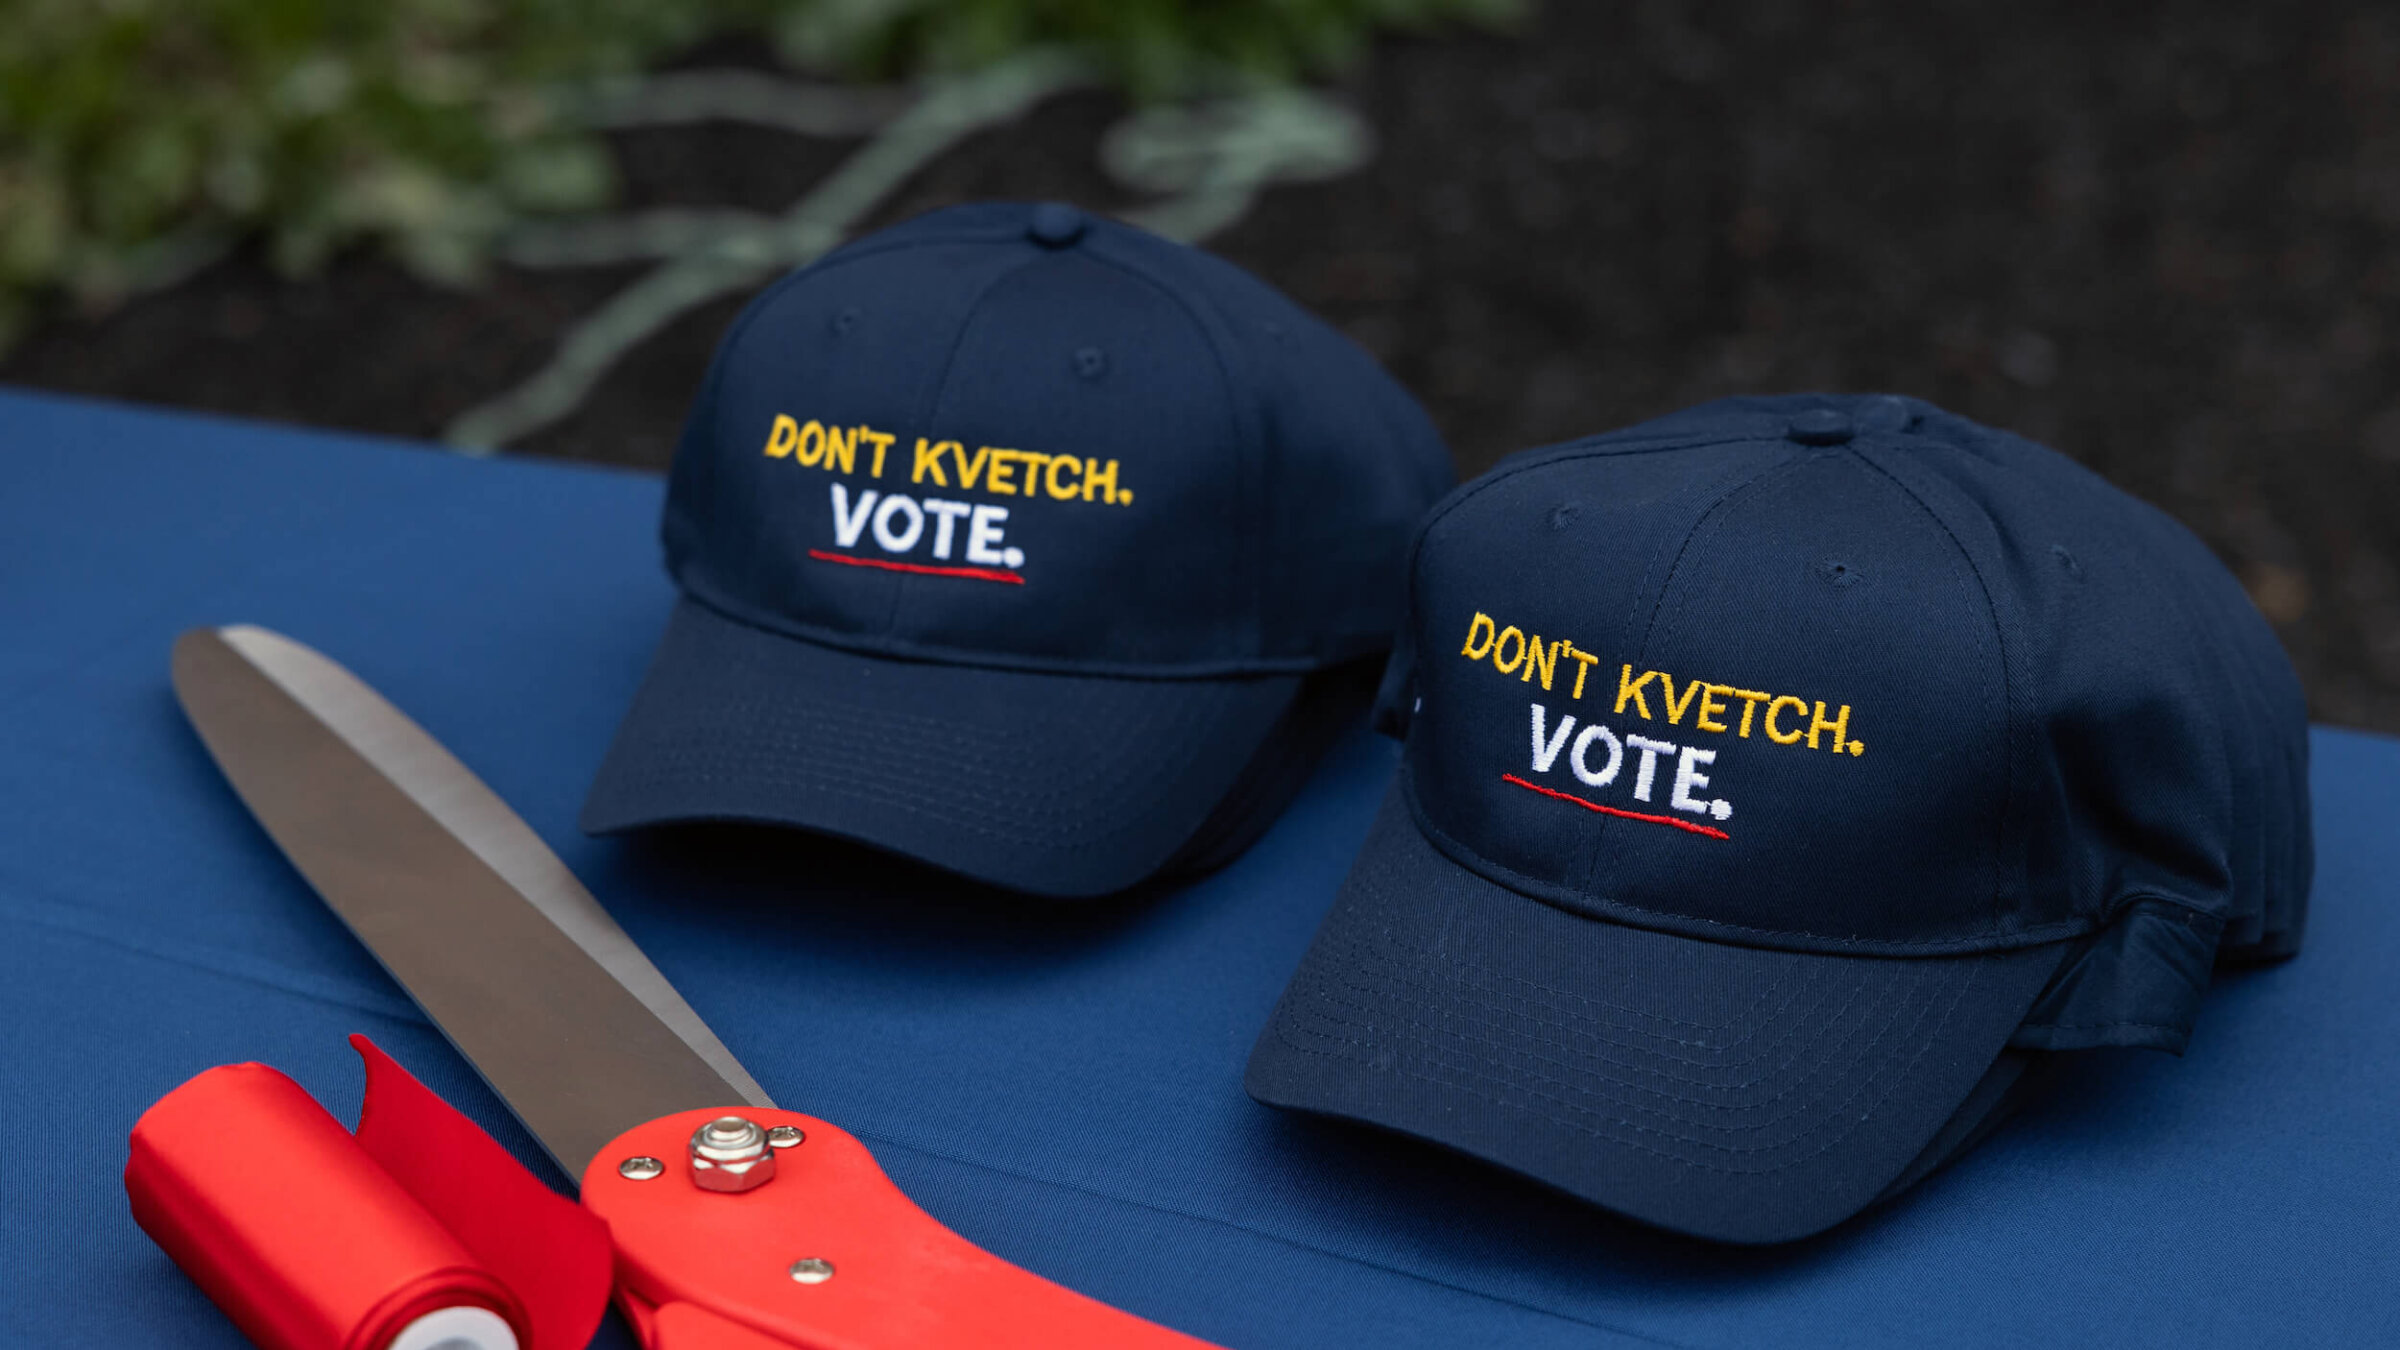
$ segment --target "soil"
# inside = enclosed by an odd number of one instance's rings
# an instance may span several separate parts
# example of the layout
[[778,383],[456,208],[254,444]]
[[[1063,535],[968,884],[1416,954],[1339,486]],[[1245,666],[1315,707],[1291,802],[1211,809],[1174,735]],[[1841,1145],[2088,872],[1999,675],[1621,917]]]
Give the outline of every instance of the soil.
[[[1509,451],[1616,426],[1718,394],[1818,388],[1910,392],[2057,446],[2184,520],[2218,550],[2283,636],[2322,720],[2400,731],[2400,10],[2319,3],[1921,3],[1909,5],[1558,0],[1512,36],[1450,32],[1386,40],[1337,84],[1382,138],[1374,164],[1333,183],[1277,188],[1210,245],[1332,318],[1422,395],[1470,475]],[[446,291],[365,255],[291,281],[240,255],[110,314],[52,320],[0,363],[0,381],[420,438],[542,366],[561,333],[640,269],[498,270],[479,288]],[[1134,203],[1096,167],[1097,139],[1125,108],[1111,95],[1062,97],[943,158],[882,207],[877,224],[968,197],[1064,198],[1106,211]],[[628,202],[784,206],[851,148],[763,130],[714,126],[616,135]],[[634,352],[578,414],[516,448],[534,454],[661,466],[732,300],[695,311]],[[759,60],[755,45],[734,41],[691,56],[693,65]]]

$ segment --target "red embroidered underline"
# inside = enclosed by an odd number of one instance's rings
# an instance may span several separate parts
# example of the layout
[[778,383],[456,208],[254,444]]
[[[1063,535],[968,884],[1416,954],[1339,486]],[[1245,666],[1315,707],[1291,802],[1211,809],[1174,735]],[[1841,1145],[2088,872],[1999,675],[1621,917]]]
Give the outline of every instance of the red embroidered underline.
[[809,549],[808,556],[814,559],[853,566],[866,567],[908,573],[974,579],[1020,585],[1027,584],[1022,574],[1007,570],[957,566],[941,566],[909,563],[841,554],[817,549]]
[[1717,839],[1730,839],[1728,832],[1711,827],[1696,824],[1672,817],[1631,811],[1599,804],[1577,796],[1530,782],[1510,773],[1503,773],[1503,780],[1544,795],[1566,801],[1595,812],[1640,821],[1665,825]]

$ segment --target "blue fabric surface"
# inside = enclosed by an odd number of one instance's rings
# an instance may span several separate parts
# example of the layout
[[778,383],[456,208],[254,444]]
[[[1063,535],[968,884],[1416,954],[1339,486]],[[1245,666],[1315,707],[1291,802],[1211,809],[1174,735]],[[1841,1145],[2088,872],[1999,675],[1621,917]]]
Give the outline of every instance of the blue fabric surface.
[[1257,849],[1204,884],[1119,905],[1028,909],[841,844],[721,830],[659,842],[583,839],[574,814],[672,603],[653,544],[661,486],[647,478],[509,462],[469,463],[420,449],[17,395],[0,399],[0,1117],[0,1346],[240,1346],[240,1338],[131,1223],[120,1183],[125,1131],[148,1103],[205,1066],[250,1058],[280,1066],[349,1118],[361,1084],[343,1033],[362,1029],[530,1161],[533,1147],[252,825],[182,721],[166,683],[168,645],[189,625],[248,620],[291,634],[350,666],[439,736],[556,847],[779,1100],[854,1129],[908,1192],[967,1237],[1053,1278],[1233,1347],[2004,1344],[2387,1344],[2400,1342],[2400,1000],[2400,744],[2321,729],[2313,742],[2319,868],[2307,949],[2291,964],[2218,979],[2185,1057],[2096,1051],[2047,1103],[1896,1205],[1785,1249],[1721,1250],[1639,1229],[1425,1146],[1271,1112],[1240,1092],[1243,1060],[1363,837],[1392,767],[1385,742],[1352,737]]

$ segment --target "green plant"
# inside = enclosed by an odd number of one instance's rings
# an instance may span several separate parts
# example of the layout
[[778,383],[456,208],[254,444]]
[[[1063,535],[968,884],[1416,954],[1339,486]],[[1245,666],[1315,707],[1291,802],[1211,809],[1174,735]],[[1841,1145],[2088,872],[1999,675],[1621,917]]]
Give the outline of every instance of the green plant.
[[1144,100],[1182,96],[1228,82],[1289,80],[1348,58],[1375,27],[1455,17],[1494,22],[1514,16],[1524,0],[0,0],[0,346],[51,295],[99,306],[172,277],[241,238],[261,237],[277,265],[302,273],[355,242],[379,242],[432,279],[471,280],[501,228],[523,215],[593,208],[614,190],[606,149],[555,94],[582,82],[634,72],[712,32],[764,28],[797,63],[844,73],[894,77],[978,67],[1029,45],[1070,46]]
[[7,0],[0,51],[0,300],[20,317],[29,293],[55,284],[87,302],[105,302],[216,243],[265,226],[277,262],[304,270],[350,239],[381,237],[429,275],[465,276],[497,222],[517,212],[592,204],[610,189],[606,157],[579,129],[559,125],[537,91],[549,82],[627,65],[698,30],[692,8],[634,3],[477,5],[469,0],[100,0]]
[[774,25],[785,53],[801,63],[894,73],[979,66],[1031,45],[1056,44],[1079,47],[1140,99],[1177,98],[1218,85],[1229,79],[1286,82],[1351,60],[1376,28],[1424,28],[1449,19],[1498,25],[1521,17],[1527,0],[821,0],[780,6]]

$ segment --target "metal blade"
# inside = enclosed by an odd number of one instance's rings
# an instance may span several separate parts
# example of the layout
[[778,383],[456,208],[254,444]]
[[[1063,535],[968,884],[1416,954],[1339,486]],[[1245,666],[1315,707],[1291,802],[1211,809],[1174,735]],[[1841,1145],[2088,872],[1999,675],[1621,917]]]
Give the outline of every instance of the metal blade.
[[172,664],[176,695],[216,762],[260,823],[318,893],[472,1064],[573,1181],[605,1142],[633,1126],[671,1112],[711,1105],[773,1106],[767,1095],[569,870],[497,796],[425,732],[345,669],[305,646],[258,627],[187,631],[175,645]]

